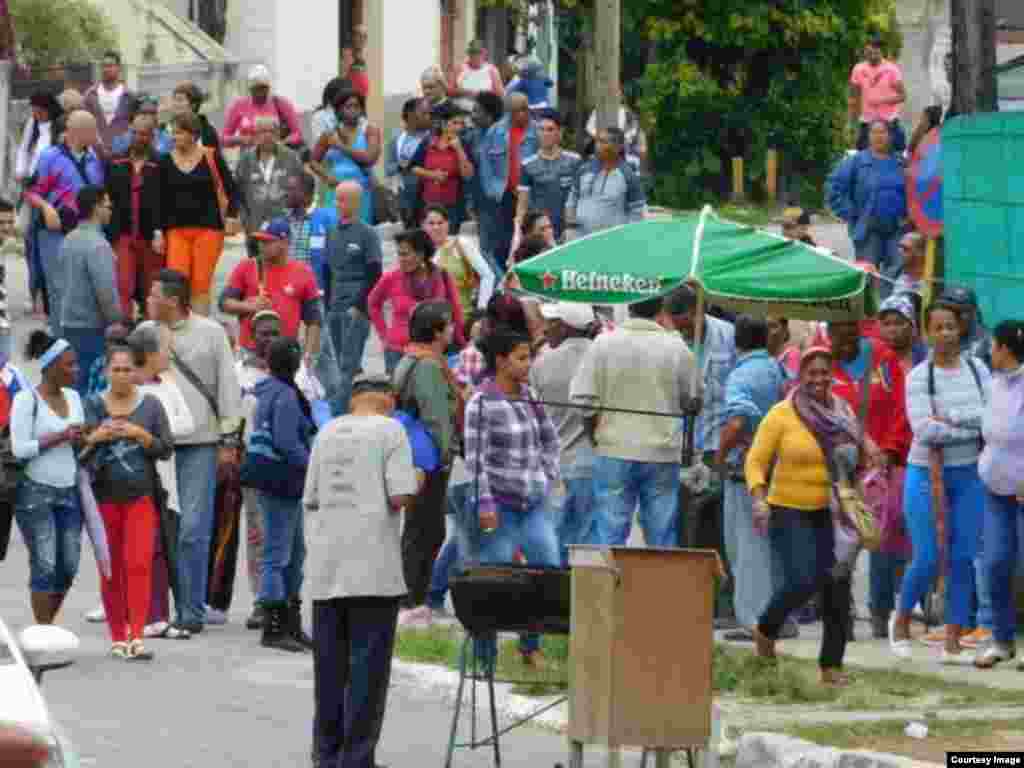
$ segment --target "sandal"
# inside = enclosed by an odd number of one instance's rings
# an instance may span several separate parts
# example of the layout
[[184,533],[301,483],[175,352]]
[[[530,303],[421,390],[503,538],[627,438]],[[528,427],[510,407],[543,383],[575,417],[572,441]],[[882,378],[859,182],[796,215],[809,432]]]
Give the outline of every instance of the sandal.
[[852,681],[850,676],[835,668],[831,669],[824,668],[820,670],[819,680],[821,684],[827,687],[839,688],[848,686]]
[[112,643],[109,653],[111,657],[123,660],[129,658],[129,644],[126,642],[119,641]]
[[127,657],[129,661],[150,661],[154,658],[154,654],[146,649],[141,639],[134,639],[128,646],[128,655]]

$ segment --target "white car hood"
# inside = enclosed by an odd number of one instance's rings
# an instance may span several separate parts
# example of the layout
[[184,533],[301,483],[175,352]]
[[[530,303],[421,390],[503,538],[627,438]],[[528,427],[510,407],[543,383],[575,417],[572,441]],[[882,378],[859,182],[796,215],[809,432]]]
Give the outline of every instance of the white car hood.
[[0,650],[0,722],[21,724],[46,736],[52,735],[53,724],[44,700],[32,674],[6,625],[0,620],[0,649],[6,647],[10,655]]

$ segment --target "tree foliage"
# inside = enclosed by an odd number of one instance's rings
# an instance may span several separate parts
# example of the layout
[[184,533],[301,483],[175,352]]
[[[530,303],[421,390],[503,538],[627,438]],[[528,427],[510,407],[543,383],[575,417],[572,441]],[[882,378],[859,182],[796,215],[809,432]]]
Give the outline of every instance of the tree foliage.
[[849,73],[870,34],[889,34],[891,48],[895,42],[893,0],[718,0],[712,4],[701,0],[630,0],[630,13],[643,24],[647,36],[656,42],[657,55],[646,71],[642,82],[641,114],[652,135],[652,159],[655,172],[655,197],[665,205],[688,206],[706,199],[708,186],[725,193],[730,157],[744,156],[751,171],[763,168],[766,149],[779,148],[789,167],[818,188],[831,163],[843,148]]
[[19,61],[30,68],[44,68],[91,61],[101,58],[104,51],[117,48],[117,38],[114,27],[103,9],[89,0],[10,0],[10,9],[14,22]]

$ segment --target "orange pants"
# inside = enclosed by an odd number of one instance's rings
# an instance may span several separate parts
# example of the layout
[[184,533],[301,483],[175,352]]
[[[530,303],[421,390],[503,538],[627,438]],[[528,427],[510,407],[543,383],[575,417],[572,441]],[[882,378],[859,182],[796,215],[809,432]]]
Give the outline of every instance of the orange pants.
[[223,249],[224,231],[205,228],[182,227],[170,229],[166,234],[167,267],[180,272],[189,278],[193,299],[209,298],[214,273]]

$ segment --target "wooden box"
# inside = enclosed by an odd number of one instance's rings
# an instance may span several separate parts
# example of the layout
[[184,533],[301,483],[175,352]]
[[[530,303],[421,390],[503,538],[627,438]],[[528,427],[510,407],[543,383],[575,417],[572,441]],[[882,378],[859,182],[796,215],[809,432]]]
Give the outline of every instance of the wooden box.
[[715,551],[702,550],[577,546],[571,548],[572,586],[572,627],[570,644],[570,740],[581,744],[675,750],[689,747],[704,748],[710,736],[712,700],[713,600],[717,562]]

